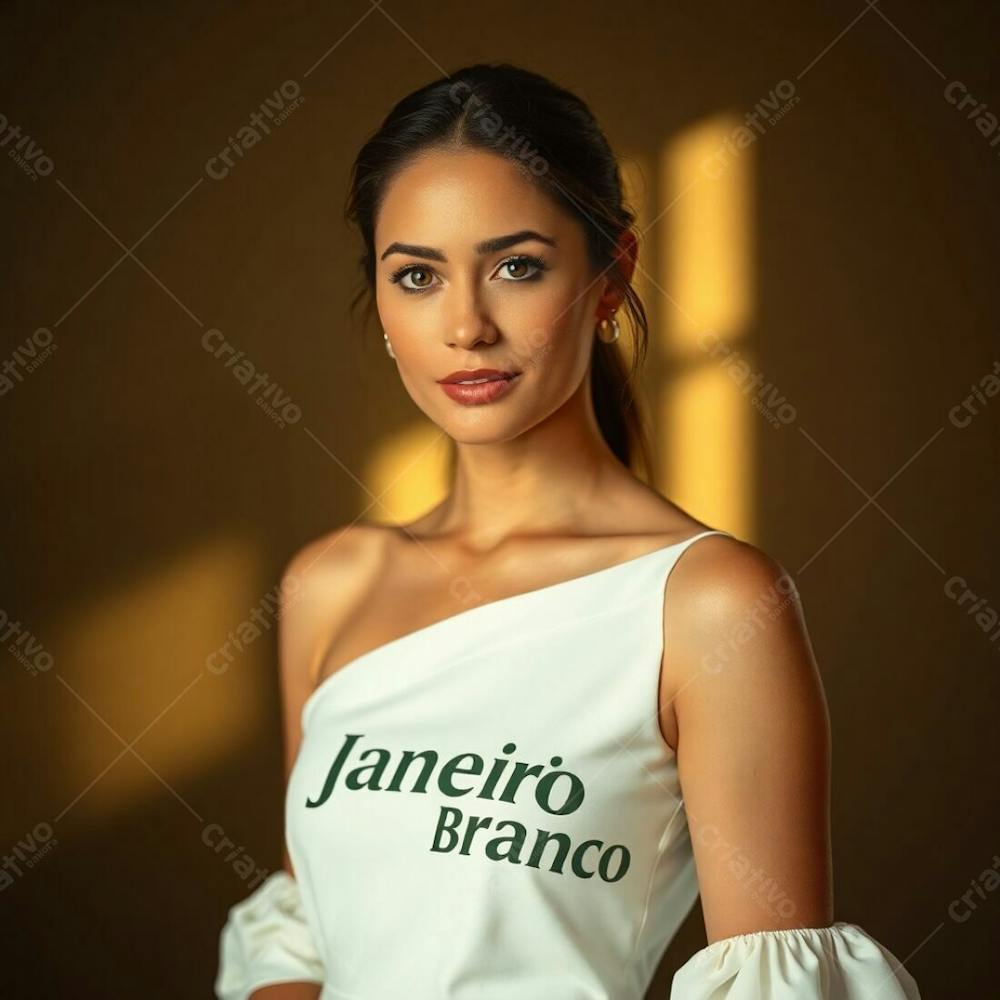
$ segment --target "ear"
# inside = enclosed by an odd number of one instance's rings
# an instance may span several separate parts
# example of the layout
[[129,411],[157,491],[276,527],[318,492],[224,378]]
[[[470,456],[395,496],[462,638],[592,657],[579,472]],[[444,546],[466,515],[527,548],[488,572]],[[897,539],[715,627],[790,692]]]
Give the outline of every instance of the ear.
[[616,259],[617,265],[623,277],[627,282],[631,282],[634,272],[638,255],[638,239],[632,229],[626,229],[619,239],[616,251]]
[[[617,269],[626,283],[630,283],[635,269],[638,253],[638,239],[632,229],[626,229],[620,236],[614,252],[614,265]],[[607,315],[619,308],[623,299],[621,294],[609,280],[599,303],[599,315]]]

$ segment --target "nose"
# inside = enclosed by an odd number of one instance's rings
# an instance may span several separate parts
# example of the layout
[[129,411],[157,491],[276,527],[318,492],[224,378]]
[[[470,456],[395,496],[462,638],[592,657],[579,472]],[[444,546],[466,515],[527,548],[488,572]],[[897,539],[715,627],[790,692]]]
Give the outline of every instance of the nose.
[[471,284],[456,283],[449,288],[447,293],[451,300],[448,304],[448,313],[445,324],[444,340],[448,346],[469,350],[476,347],[494,343],[499,335],[498,330],[475,287]]

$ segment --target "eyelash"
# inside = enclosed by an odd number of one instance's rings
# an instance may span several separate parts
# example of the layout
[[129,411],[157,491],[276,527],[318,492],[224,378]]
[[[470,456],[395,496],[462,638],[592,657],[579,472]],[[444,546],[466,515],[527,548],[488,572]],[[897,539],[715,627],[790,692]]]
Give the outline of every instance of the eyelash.
[[[544,259],[533,255],[522,254],[507,258],[498,265],[498,269],[516,262],[525,262],[536,268],[535,273],[527,277],[506,279],[514,283],[524,283],[538,280],[544,271],[548,270],[548,266]],[[410,264],[402,267],[391,274],[389,280],[394,283],[399,284],[401,290],[408,294],[420,294],[429,290],[431,286],[419,289],[409,288],[401,284],[402,279],[412,271],[427,271],[431,270],[428,266]]]

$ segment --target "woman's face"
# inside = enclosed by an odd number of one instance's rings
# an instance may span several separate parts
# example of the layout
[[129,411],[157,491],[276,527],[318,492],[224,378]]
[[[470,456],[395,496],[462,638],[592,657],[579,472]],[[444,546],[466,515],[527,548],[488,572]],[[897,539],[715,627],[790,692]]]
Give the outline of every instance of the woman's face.
[[[474,443],[509,440],[549,416],[575,393],[587,373],[599,303],[608,290],[608,280],[593,273],[587,257],[582,226],[531,184],[504,157],[479,151],[433,152],[414,161],[391,181],[375,225],[376,305],[404,385],[419,408],[457,442]],[[443,378],[478,369],[494,369],[516,377],[488,385],[442,388]]]

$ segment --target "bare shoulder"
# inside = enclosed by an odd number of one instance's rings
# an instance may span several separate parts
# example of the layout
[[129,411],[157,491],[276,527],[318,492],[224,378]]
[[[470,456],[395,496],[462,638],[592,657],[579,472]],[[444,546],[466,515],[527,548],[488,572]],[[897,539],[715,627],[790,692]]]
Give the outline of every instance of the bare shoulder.
[[793,577],[782,564],[758,546],[731,536],[715,535],[702,538],[685,550],[669,576],[664,604],[664,630],[671,640],[665,656],[665,683],[671,695],[701,676],[716,676],[729,666],[757,663],[774,673],[785,671],[812,673],[815,669],[800,601]]
[[353,523],[335,529],[311,541],[295,552],[287,562],[283,576],[298,590],[300,585],[314,589],[337,581],[346,582],[344,578],[357,571],[358,562],[370,559],[381,539],[381,529],[374,525]]
[[674,600],[696,597],[709,610],[721,600],[741,602],[756,595],[760,589],[786,581],[785,586],[792,585],[790,576],[780,563],[759,547],[731,535],[710,535],[695,541],[683,554],[671,575],[675,591]]
[[377,568],[387,545],[386,531],[376,525],[356,523],[340,527],[310,542],[294,553],[287,563],[282,575],[281,666],[283,674],[293,673],[300,684],[311,684],[316,664],[330,635],[344,619],[367,580]]

